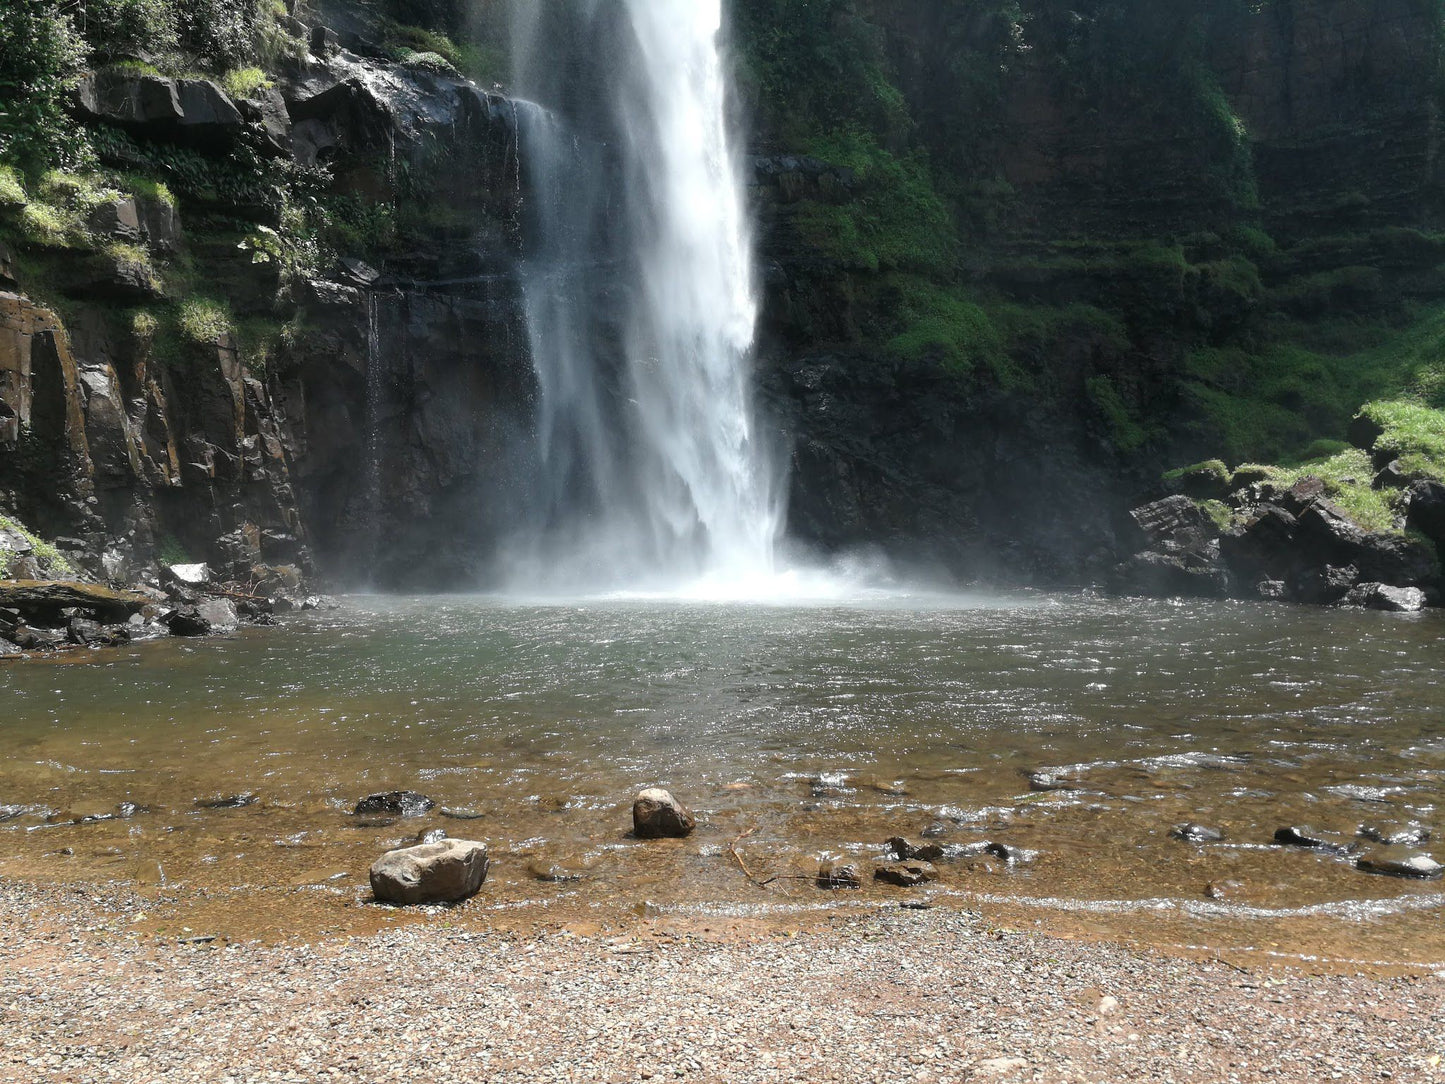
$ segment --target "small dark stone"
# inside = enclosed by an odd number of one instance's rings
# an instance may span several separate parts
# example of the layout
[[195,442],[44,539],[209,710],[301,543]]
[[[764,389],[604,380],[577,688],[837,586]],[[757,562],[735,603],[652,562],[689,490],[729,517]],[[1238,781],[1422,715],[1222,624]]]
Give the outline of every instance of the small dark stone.
[[1082,786],[1081,782],[1051,771],[1038,770],[1028,773],[1030,789],[1036,791],[1079,790]]
[[258,801],[258,796],[254,793],[247,792],[238,794],[217,796],[205,799],[195,799],[195,808],[216,810],[242,808],[253,804]]
[[930,862],[911,861],[884,864],[875,867],[874,878],[879,881],[904,887],[914,887],[936,879],[937,870]]
[[1276,844],[1324,851],[1338,854],[1343,853],[1348,849],[1343,844],[1324,839],[1317,835],[1309,828],[1289,826],[1279,828],[1275,833],[1273,839]]
[[1192,843],[1207,843],[1218,842],[1224,839],[1224,833],[1218,829],[1190,822],[1174,826],[1170,831],[1170,836],[1175,839]]
[[1031,862],[1035,856],[1035,852],[994,841],[984,842],[981,848],[982,853],[986,853],[1010,864]]
[[405,791],[392,791],[372,794],[360,800],[352,812],[356,816],[367,816],[380,814],[404,817],[412,817],[424,815],[435,807],[435,803],[429,797],[415,792]]

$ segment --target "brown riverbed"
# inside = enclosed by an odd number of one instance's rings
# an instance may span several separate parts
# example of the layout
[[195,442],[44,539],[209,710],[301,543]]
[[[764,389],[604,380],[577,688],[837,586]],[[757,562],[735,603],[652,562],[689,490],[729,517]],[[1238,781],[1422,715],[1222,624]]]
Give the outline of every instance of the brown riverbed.
[[[1306,823],[1365,853],[1407,854],[1441,845],[1383,849],[1355,838],[1359,825],[1439,831],[1445,764],[1443,619],[1235,604],[1167,604],[1028,595],[1008,598],[873,597],[786,607],[614,600],[531,606],[477,599],[351,600],[340,610],[218,640],[165,643],[0,668],[10,720],[0,735],[0,803],[20,807],[0,828],[0,876],[37,884],[102,884],[135,894],[138,931],[281,941],[424,921],[516,929],[554,923],[581,930],[615,930],[643,920],[701,927],[809,927],[832,916],[916,903],[969,910],[1008,927],[1340,967],[1424,968],[1445,963],[1442,884],[1364,875],[1345,857],[1273,846],[1277,826]],[[369,904],[365,870],[379,852],[433,828],[489,843],[494,865],[481,897],[442,916],[399,912]],[[897,833],[931,837],[956,851],[931,886],[901,890],[866,878],[886,839]],[[630,795],[654,781],[669,785],[700,814],[700,830],[686,841],[641,842],[627,836]],[[439,808],[417,819],[357,818],[349,812],[362,794],[395,788],[426,792]],[[820,861],[854,861],[866,875],[861,891],[827,892],[812,883]],[[1224,841],[1198,846],[1170,838],[1170,827],[1187,820],[1222,829]],[[1024,856],[1014,863],[966,853],[981,840],[1001,841]],[[235,809],[197,804],[246,793],[256,800]]]

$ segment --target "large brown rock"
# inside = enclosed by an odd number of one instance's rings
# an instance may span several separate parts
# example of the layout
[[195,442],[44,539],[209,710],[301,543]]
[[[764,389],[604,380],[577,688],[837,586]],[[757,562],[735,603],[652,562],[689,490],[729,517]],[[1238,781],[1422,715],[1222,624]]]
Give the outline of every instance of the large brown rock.
[[634,834],[639,838],[685,837],[693,831],[696,823],[694,815],[667,790],[660,788],[650,788],[642,791],[636,796],[633,806]]
[[452,839],[438,841],[391,851],[383,855],[371,866],[369,876],[374,896],[378,901],[401,905],[456,902],[476,894],[485,879],[489,864],[487,848],[480,842]]

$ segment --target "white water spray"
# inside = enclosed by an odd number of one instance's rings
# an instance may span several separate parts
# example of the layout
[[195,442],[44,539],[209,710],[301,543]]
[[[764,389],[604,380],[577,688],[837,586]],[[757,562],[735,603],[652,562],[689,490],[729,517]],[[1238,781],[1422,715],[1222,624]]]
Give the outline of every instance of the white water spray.
[[522,108],[521,152],[530,202],[524,223],[530,234],[523,276],[530,341],[538,381],[536,518],[522,533],[516,580],[574,589],[659,588],[703,581],[727,586],[770,578],[782,515],[777,469],[758,425],[751,394],[751,351],[757,314],[742,173],[728,122],[726,69],[719,47],[722,0],[574,0],[557,8],[519,0],[517,14],[520,89],[547,104]]

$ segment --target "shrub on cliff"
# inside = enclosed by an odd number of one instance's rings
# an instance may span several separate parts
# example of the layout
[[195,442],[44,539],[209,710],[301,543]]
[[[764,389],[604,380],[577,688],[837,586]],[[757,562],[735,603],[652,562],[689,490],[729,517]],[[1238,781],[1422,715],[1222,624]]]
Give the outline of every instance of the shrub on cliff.
[[88,158],[88,149],[83,136],[68,119],[64,101],[85,57],[86,46],[71,18],[55,0],[9,0],[0,29],[0,161],[16,165],[28,172],[38,172],[52,163],[76,166]]

